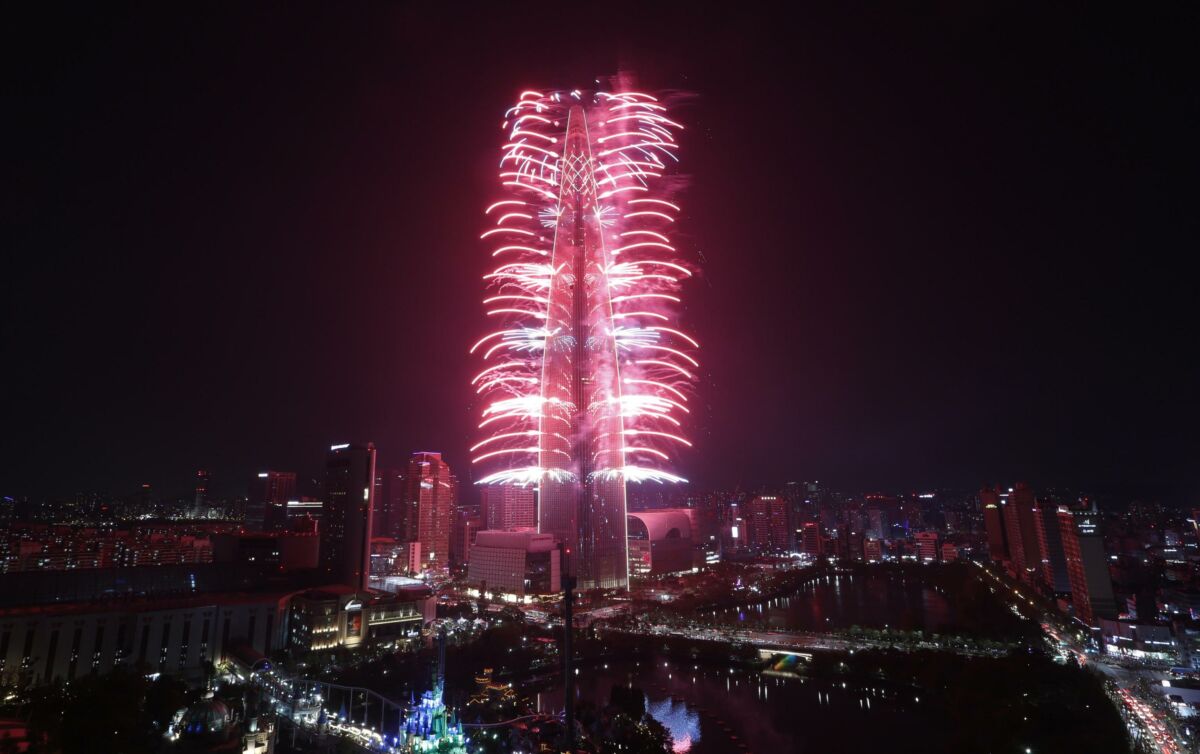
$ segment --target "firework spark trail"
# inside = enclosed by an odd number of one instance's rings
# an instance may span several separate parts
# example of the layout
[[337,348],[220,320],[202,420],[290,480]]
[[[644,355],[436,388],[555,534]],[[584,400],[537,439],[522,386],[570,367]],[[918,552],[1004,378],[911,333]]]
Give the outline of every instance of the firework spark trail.
[[691,444],[679,433],[695,377],[697,341],[675,324],[681,282],[693,273],[677,256],[670,235],[681,211],[660,184],[677,158],[679,125],[655,96],[631,91],[585,93],[578,91],[525,91],[505,114],[498,179],[506,194],[485,208],[486,227],[481,234],[498,266],[485,276],[487,317],[496,327],[471,347],[486,363],[471,385],[484,400],[475,462],[488,466],[479,484],[541,485],[543,507],[549,493],[569,484],[600,513],[578,526],[611,527],[617,515],[623,532],[625,482],[685,482],[671,470],[672,453]]

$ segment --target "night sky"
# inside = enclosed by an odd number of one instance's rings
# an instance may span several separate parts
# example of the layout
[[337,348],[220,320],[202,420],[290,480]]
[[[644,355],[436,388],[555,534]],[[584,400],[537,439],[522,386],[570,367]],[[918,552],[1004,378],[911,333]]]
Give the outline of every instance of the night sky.
[[465,352],[484,331],[482,210],[495,196],[501,113],[523,87],[588,86],[595,77],[635,69],[644,89],[691,93],[676,115],[684,122],[681,251],[703,271],[685,290],[684,321],[705,347],[692,433],[697,445],[678,470],[706,488],[818,479],[848,490],[960,486],[1019,479],[1180,503],[1200,503],[1196,284],[1198,143],[1197,18],[991,8],[983,4],[789,18],[767,12],[698,17],[694,5],[605,5],[563,16],[569,4],[452,6],[441,15],[400,5],[307,7],[288,3],[76,11],[9,19],[5,37],[6,185],[2,317],[0,495],[59,495],[87,489],[124,493],[143,483],[182,494],[196,468],[210,469],[217,493],[240,494],[252,472],[271,467],[316,476],[329,443],[374,440],[386,466],[417,450],[440,450],[464,479],[477,408],[468,381],[479,365]]

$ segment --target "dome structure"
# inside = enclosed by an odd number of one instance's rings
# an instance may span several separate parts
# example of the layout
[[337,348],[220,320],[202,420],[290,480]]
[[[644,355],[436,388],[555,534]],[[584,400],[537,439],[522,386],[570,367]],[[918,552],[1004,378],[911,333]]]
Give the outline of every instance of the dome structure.
[[215,698],[210,691],[204,698],[187,709],[180,726],[180,734],[182,738],[214,740],[223,740],[229,736],[233,729],[234,713],[223,700]]

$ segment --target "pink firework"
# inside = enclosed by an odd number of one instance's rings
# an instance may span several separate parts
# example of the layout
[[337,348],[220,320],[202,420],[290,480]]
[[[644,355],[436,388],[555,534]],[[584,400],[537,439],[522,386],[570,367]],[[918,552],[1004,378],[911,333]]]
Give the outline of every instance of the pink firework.
[[699,344],[674,323],[680,285],[692,272],[677,259],[670,235],[681,208],[661,194],[664,175],[677,160],[679,126],[656,97],[638,92],[524,92],[506,113],[499,179],[507,194],[485,208],[489,228],[481,234],[498,266],[487,275],[487,316],[496,326],[470,349],[487,362],[472,383],[485,402],[480,425],[485,437],[472,448],[473,462],[489,466],[480,483],[539,486],[539,529],[558,535],[570,556],[567,568],[586,586],[613,587],[628,584],[625,556],[625,486],[627,482],[683,482],[669,467],[675,450],[690,443],[681,432],[698,363],[693,355]]

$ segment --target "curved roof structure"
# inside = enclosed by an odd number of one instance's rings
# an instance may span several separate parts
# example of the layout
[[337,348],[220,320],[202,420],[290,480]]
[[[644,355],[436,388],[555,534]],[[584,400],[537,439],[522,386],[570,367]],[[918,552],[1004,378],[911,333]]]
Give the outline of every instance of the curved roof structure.
[[668,538],[672,530],[676,530],[678,538],[687,539],[692,538],[692,528],[691,519],[686,511],[675,509],[666,509],[662,510],[648,510],[628,513],[628,518],[637,520],[646,528],[650,541],[660,541]]

